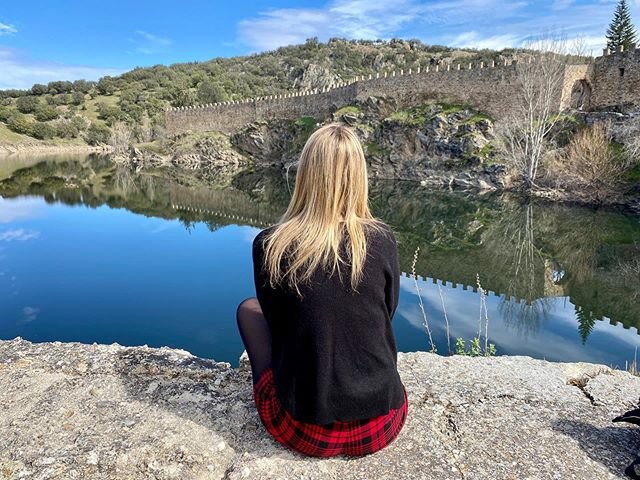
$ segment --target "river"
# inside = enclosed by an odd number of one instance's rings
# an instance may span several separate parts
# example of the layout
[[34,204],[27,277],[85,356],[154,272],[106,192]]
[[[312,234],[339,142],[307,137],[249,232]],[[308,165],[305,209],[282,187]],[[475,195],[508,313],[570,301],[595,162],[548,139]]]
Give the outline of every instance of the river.
[[[250,248],[253,238],[261,229],[275,222],[285,209],[293,179],[272,171],[247,171],[231,179],[167,171],[137,173],[116,167],[105,157],[65,156],[0,160],[0,340],[19,336],[32,341],[73,341],[173,347],[235,365],[243,349],[235,322],[235,307],[244,298],[254,294]],[[525,355],[555,361],[588,361],[623,368],[633,361],[640,343],[640,218],[619,212],[529,201],[504,195],[433,191],[409,182],[372,181],[370,198],[374,214],[392,226],[397,236],[403,272],[399,307],[392,321],[399,351],[430,350],[430,341],[420,303],[421,298],[431,336],[440,354],[448,354],[458,337],[469,341],[481,331],[495,347],[498,355]],[[411,274],[415,251],[419,247],[415,281]]]

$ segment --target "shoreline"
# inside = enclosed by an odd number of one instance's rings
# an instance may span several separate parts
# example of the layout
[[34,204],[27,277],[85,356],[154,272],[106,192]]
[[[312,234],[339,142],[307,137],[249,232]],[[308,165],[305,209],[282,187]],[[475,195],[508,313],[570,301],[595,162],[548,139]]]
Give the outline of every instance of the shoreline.
[[0,158],[24,155],[53,154],[80,154],[107,153],[111,152],[111,147],[107,145],[94,146],[88,145],[59,145],[37,144],[0,144]]

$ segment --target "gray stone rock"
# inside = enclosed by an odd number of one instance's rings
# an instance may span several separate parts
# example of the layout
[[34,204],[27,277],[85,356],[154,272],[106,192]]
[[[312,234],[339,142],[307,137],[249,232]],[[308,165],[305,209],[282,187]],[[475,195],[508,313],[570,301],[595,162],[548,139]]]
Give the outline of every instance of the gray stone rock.
[[592,364],[558,364],[522,357],[473,358],[467,357],[442,357],[424,352],[398,354],[398,368],[409,397],[408,417],[401,433],[393,443],[377,453],[359,458],[337,457],[329,459],[308,458],[286,449],[267,434],[254,408],[248,359],[241,358],[239,370],[226,363],[198,358],[178,349],[68,343],[32,343],[19,339],[0,343],[0,479],[303,479],[593,479],[624,478],[623,471],[638,453],[640,430],[610,423],[613,417],[639,404],[640,380],[627,373]]

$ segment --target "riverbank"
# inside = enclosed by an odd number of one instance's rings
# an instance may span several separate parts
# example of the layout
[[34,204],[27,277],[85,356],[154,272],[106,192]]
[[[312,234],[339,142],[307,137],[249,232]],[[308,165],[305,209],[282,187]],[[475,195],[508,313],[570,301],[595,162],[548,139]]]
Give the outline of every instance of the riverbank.
[[33,155],[66,154],[84,154],[101,153],[105,154],[111,152],[111,147],[106,145],[94,146],[86,144],[73,144],[35,143],[19,143],[15,144],[7,143],[0,143],[0,159],[5,156],[16,155]]
[[300,479],[357,478],[402,479],[624,478],[623,471],[637,453],[640,431],[610,423],[614,416],[637,405],[640,394],[640,379],[627,373],[592,364],[556,364],[524,357],[471,358],[467,357],[442,357],[422,352],[398,354],[398,368],[409,397],[408,419],[399,437],[384,450],[362,458],[313,459],[290,452],[267,435],[255,411],[246,356],[238,368],[193,356],[181,350],[68,343],[32,343],[18,339],[0,343],[0,478],[201,479]]

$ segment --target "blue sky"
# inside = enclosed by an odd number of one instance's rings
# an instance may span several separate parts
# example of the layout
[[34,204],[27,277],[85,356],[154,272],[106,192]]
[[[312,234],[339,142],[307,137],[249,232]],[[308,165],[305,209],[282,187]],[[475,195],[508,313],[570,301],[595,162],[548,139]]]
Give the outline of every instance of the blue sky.
[[[200,0],[181,1],[113,0],[106,2],[32,0],[28,2],[0,0],[0,88],[29,88],[33,83],[61,79],[96,79],[102,75],[119,73],[138,66],[205,60],[219,56],[234,56],[267,50],[316,36],[323,40],[333,37],[384,39],[395,37],[418,38],[429,44],[497,48],[521,45],[529,36],[551,30],[562,31],[569,38],[582,35],[595,54],[604,46],[604,34],[617,0],[550,0],[546,1],[506,0],[329,0],[325,1],[277,0],[261,0],[249,2],[219,2]],[[640,0],[629,0],[635,20],[640,24]]]

